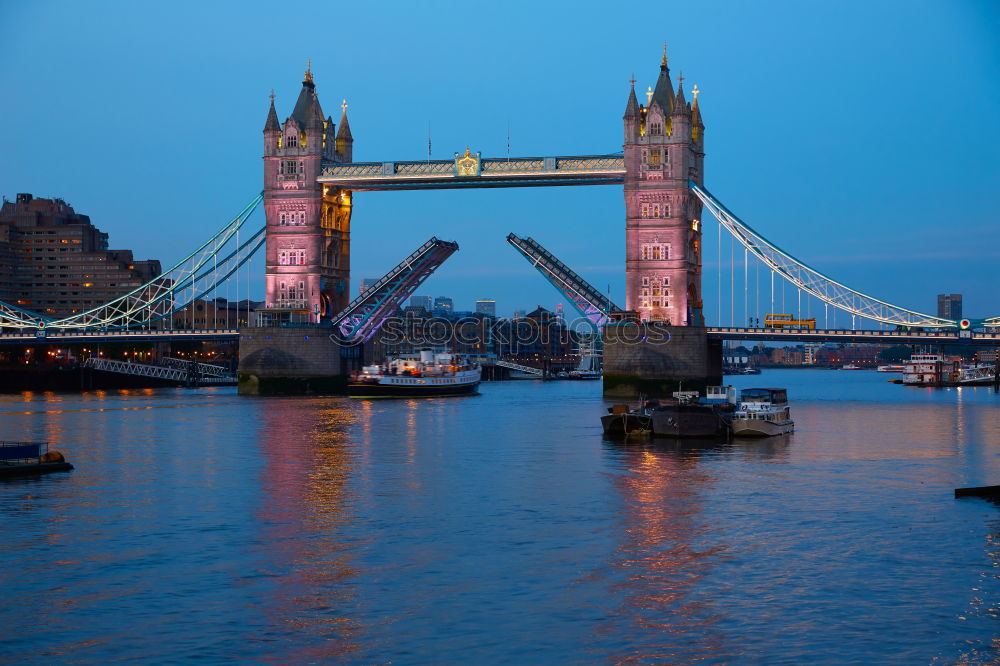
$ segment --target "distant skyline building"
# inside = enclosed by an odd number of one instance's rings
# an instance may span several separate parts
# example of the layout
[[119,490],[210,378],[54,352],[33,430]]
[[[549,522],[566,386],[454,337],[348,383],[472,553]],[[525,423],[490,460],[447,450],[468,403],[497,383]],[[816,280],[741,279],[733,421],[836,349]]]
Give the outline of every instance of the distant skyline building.
[[160,275],[161,268],[159,260],[134,260],[132,250],[109,250],[108,235],[94,226],[87,215],[79,214],[62,199],[35,198],[30,193],[18,193],[14,202],[4,199],[0,212],[0,300],[49,317],[60,317],[91,309],[114,299]]
[[432,296],[415,295],[410,297],[409,303],[410,307],[421,307],[430,312],[432,309]]
[[362,278],[360,282],[359,291],[359,295],[365,292],[366,290],[377,282],[377,278]]
[[450,313],[454,311],[453,298],[441,296],[435,298],[433,304],[433,309],[436,311],[440,311]]
[[496,316],[496,301],[492,299],[482,299],[476,301],[476,312],[492,316]]
[[960,320],[963,316],[963,298],[961,294],[939,294],[937,297],[937,309],[938,317],[953,320]]

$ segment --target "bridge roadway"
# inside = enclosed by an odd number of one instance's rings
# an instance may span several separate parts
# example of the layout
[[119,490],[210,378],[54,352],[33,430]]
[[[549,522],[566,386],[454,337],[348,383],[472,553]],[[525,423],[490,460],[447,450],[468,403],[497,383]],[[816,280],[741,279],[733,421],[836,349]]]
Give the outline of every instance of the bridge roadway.
[[[1000,347],[1000,331],[945,330],[921,331],[827,329],[778,329],[743,327],[708,327],[708,337],[713,339],[782,342],[829,342],[895,344],[965,344]],[[238,328],[220,329],[149,330],[113,331],[46,331],[44,335],[33,333],[0,333],[0,345],[35,344],[63,344],[129,342],[237,341],[240,337]]]
[[708,337],[713,339],[785,342],[833,342],[856,343],[899,344],[970,344],[995,347],[1000,346],[1000,331],[980,331],[949,329],[945,330],[921,331],[871,330],[829,329],[787,329],[736,327],[708,327]]
[[172,342],[235,341],[239,340],[239,331],[235,328],[223,329],[141,330],[99,331],[70,330],[63,332],[48,330],[41,335],[34,332],[28,333],[0,333],[0,345],[35,344],[65,344],[127,342]]

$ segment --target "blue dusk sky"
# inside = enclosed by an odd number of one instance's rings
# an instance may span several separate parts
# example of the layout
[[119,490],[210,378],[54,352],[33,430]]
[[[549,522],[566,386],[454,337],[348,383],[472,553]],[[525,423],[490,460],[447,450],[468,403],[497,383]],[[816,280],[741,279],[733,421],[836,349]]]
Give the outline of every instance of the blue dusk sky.
[[[992,0],[838,2],[669,2],[626,4],[602,2],[357,2],[286,6],[279,3],[7,2],[0,4],[4,150],[0,154],[0,193],[63,197],[111,235],[111,244],[170,266],[241,208],[262,188],[262,130],[272,87],[281,120],[290,114],[309,58],[324,111],[338,119],[340,100],[347,97],[356,161],[423,159],[430,125],[435,159],[445,159],[468,146],[486,156],[506,155],[508,124],[512,155],[542,156],[620,152],[629,76],[635,72],[639,94],[656,79],[663,40],[667,41],[671,73],[699,86],[706,131],[706,186],[737,214],[780,247],[843,283],[897,304],[933,313],[937,292],[964,293],[966,316],[1000,315],[996,275],[1000,262],[1000,4]],[[624,205],[620,186],[357,194],[352,229],[353,294],[361,277],[378,277],[431,235],[460,241],[461,249],[417,293],[452,296],[458,309],[471,309],[476,298],[496,298],[499,313],[560,302],[557,293],[503,240],[509,231],[531,236],[624,304]],[[709,323],[718,320],[716,226],[705,224],[705,300]],[[728,321],[729,276],[724,271],[723,321]]]

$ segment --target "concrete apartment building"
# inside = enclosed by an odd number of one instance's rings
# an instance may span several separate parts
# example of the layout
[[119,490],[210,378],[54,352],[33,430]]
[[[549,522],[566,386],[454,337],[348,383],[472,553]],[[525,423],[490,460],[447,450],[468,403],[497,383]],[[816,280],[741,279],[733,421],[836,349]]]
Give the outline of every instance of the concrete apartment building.
[[143,284],[161,273],[159,260],[135,260],[131,250],[108,250],[108,235],[91,224],[89,216],[76,213],[73,208],[61,199],[36,198],[26,193],[18,193],[14,202],[4,199],[0,212],[0,300],[49,317],[63,317],[101,305]]

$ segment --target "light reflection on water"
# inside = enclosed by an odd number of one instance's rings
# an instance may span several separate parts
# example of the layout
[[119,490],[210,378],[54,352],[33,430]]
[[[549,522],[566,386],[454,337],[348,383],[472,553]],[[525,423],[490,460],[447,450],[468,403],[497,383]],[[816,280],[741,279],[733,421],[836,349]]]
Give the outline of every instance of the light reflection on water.
[[1000,400],[986,389],[935,391],[889,385],[873,372],[776,371],[734,382],[789,387],[798,431],[780,438],[700,443],[657,441],[623,444],[601,440],[599,385],[585,382],[485,384],[481,396],[449,400],[353,401],[337,398],[243,399],[228,389],[101,392],[0,396],[2,438],[47,440],[78,466],[73,473],[0,484],[1,659],[42,661],[52,657],[102,662],[110,659],[309,662],[602,661],[931,662],[992,662],[998,658],[1000,507],[981,500],[953,500],[953,487],[1000,483]]

